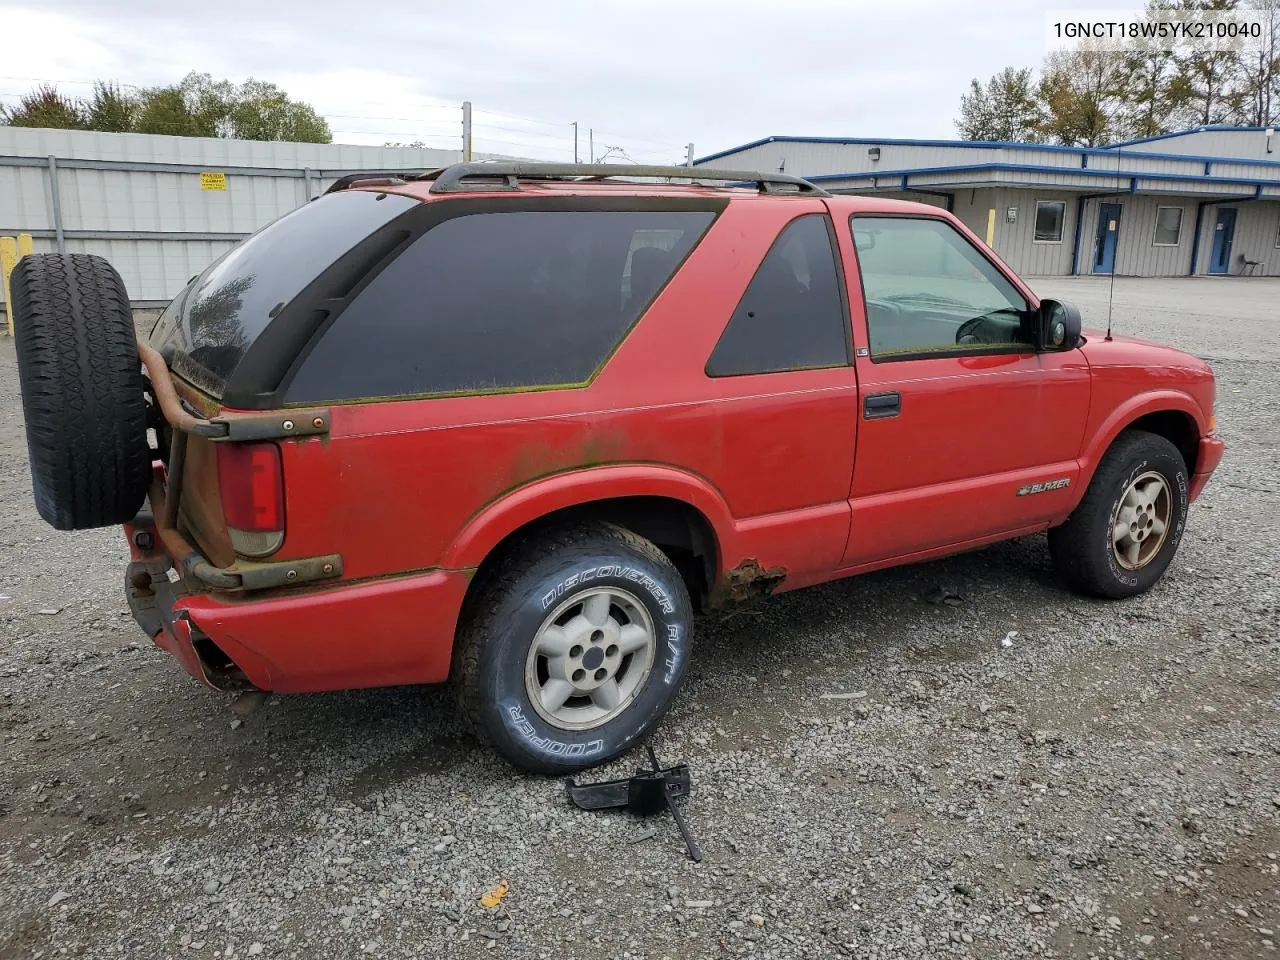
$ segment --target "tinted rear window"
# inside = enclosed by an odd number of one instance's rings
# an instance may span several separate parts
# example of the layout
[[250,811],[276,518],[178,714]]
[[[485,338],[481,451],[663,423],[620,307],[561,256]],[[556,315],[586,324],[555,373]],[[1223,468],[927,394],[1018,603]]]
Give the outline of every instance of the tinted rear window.
[[219,397],[233,370],[276,313],[341,256],[382,225],[418,203],[402,196],[347,190],[322,197],[274,221],[215,261],[169,304],[150,335],[152,344],[165,352],[177,373],[214,395]]
[[352,399],[578,385],[590,379],[699,240],[716,215],[709,211],[521,211],[466,214],[448,219],[429,230],[377,276],[334,321],[303,362],[287,392],[288,403],[310,403]]
[[714,377],[813,369],[849,364],[849,327],[840,291],[841,279],[836,270],[836,260],[826,215],[808,214],[793,220],[782,232],[765,257],[736,308],[707,365],[706,372]]

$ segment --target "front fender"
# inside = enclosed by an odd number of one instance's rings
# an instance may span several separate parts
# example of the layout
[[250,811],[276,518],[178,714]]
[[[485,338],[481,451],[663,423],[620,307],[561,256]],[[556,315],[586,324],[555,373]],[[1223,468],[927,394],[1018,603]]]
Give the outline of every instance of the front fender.
[[468,521],[446,552],[442,565],[447,569],[476,568],[503,539],[523,526],[556,511],[590,502],[622,497],[651,496],[681,501],[699,511],[709,522],[723,551],[734,538],[734,524],[730,510],[718,490],[702,477],[673,468],[644,464],[623,464],[575,470],[542,478],[507,493],[487,505]]
[[1093,432],[1080,459],[1081,467],[1081,490],[1086,489],[1103,455],[1121,432],[1142,416],[1153,413],[1172,411],[1184,413],[1195,422],[1198,436],[1205,436],[1208,432],[1207,416],[1198,403],[1190,394],[1174,389],[1162,389],[1141,393],[1119,404]]

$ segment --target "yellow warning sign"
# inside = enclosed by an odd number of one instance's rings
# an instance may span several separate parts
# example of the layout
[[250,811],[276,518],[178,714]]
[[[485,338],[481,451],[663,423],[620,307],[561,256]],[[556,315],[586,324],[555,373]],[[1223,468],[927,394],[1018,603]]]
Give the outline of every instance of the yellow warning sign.
[[201,172],[199,176],[200,178],[200,187],[202,191],[220,191],[225,192],[227,189],[227,178],[225,173],[221,172]]

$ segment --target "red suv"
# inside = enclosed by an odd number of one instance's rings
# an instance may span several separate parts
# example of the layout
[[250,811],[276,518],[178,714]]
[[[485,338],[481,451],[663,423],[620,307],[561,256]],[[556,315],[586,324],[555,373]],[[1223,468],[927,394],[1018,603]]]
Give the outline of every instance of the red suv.
[[132,553],[125,584],[136,621],[196,677],[219,688],[303,691],[454,680],[473,726],[515,764],[545,773],[575,770],[615,757],[644,738],[672,702],[694,645],[694,610],[1044,532],[1063,580],[1088,593],[1121,598],[1149,589],[1172,561],[1192,502],[1223,455],[1214,427],[1214,379],[1206,362],[1170,348],[1082,331],[1074,308],[1038,297],[954,216],[935,207],[864,196],[833,196],[796,177],[698,169],[486,163],[458,165],[414,177],[374,174],[349,179],[246,240],[192,280],[139,345],[119,275],[103,260],[79,254],[25,257],[13,275],[19,358],[36,505],[61,530],[123,523]]

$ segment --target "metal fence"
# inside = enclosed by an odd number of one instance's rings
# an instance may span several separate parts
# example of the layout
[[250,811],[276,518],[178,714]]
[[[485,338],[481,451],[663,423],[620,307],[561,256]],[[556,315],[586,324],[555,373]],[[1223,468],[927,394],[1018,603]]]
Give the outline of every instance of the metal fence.
[[462,151],[417,148],[283,143],[0,127],[0,236],[31,235],[36,252],[56,251],[97,253],[117,267],[136,306],[155,306],[170,300],[188,280],[237,242],[273,220],[319,195],[338,177],[367,170],[428,170],[462,160]]

